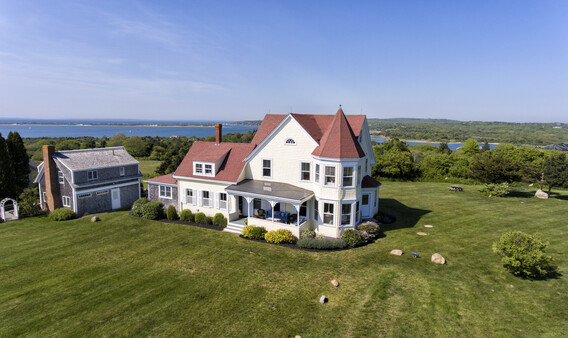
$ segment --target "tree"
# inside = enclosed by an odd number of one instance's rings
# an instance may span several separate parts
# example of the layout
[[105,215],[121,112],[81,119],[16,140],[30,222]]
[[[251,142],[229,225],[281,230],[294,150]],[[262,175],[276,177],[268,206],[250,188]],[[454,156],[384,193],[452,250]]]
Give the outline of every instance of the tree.
[[17,197],[16,191],[15,178],[14,172],[11,159],[9,154],[7,145],[5,140],[0,133],[0,200],[6,197],[15,198]]
[[488,142],[489,141],[484,141],[484,144],[481,149],[481,152],[483,152],[491,150],[491,148]]
[[412,178],[416,172],[412,154],[405,142],[403,142],[396,138],[394,138],[380,145],[374,146],[376,165],[374,166],[372,175],[376,178],[380,177],[403,178],[407,179]]
[[124,141],[123,144],[124,147],[130,154],[131,155],[135,157],[143,157],[148,156],[148,150],[149,148],[147,144],[141,137],[137,136],[132,136]]
[[470,138],[468,139],[467,139],[462,147],[462,150],[464,154],[470,157],[471,157],[479,153],[480,151],[478,142],[474,139]]
[[542,278],[556,271],[556,267],[552,265],[553,260],[551,256],[545,254],[544,249],[548,246],[548,242],[543,242],[538,234],[532,236],[520,231],[512,231],[502,235],[498,241],[493,244],[493,251],[502,257],[503,265],[512,273],[517,276],[532,278]]
[[441,142],[439,146],[439,150],[437,150],[441,153],[449,155],[452,152],[448,145],[449,144],[445,142]]
[[503,155],[503,154],[492,151],[486,151],[488,152],[481,153],[473,157],[470,165],[471,177],[485,183],[501,183],[508,182],[510,183],[519,180],[521,176],[519,163]]
[[30,172],[29,157],[21,137],[18,132],[9,132],[6,142],[11,161],[15,182],[15,193],[18,195],[22,193],[24,189],[29,186],[29,176]]
[[568,185],[568,166],[566,158],[566,154],[562,153],[557,153],[559,154],[554,154],[545,158],[544,165],[543,176],[544,174],[544,181],[548,186],[548,194],[550,194],[552,187],[562,187]]

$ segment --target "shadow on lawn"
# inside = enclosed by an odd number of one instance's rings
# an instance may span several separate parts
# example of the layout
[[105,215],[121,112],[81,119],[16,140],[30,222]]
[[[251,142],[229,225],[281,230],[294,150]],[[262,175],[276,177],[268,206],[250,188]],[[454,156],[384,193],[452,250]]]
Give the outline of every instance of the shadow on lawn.
[[391,224],[386,224],[381,227],[383,233],[392,230],[400,229],[405,228],[411,228],[415,226],[423,215],[427,214],[431,212],[431,210],[426,210],[414,208],[405,205],[394,199],[380,199],[380,207],[381,211],[386,213],[391,212],[395,214],[396,218],[395,222]]

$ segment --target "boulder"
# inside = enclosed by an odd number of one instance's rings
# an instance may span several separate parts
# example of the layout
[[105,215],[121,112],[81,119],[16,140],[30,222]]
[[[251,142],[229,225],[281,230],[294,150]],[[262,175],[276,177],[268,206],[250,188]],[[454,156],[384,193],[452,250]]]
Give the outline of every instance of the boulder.
[[322,304],[326,303],[327,299],[325,296],[326,295],[322,295],[320,298],[319,302]]
[[94,216],[91,218],[91,222],[97,222],[102,220],[98,217],[98,216]]
[[544,191],[540,189],[535,193],[535,197],[542,199],[548,199],[549,197],[548,193],[544,192]]
[[395,249],[390,252],[390,253],[394,255],[401,256],[403,253],[403,251],[398,249]]
[[429,234],[422,232],[417,232],[418,235],[422,236],[426,236]]
[[446,260],[445,259],[441,254],[437,253],[436,253],[432,255],[431,260],[433,263],[440,264],[445,264]]
[[339,286],[339,282],[338,281],[334,279],[335,280],[331,280],[331,284],[335,287],[338,287]]

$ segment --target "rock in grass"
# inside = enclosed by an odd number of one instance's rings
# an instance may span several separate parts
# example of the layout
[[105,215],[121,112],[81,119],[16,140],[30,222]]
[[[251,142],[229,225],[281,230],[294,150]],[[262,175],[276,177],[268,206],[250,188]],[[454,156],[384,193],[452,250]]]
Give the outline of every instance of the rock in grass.
[[424,232],[417,232],[418,235],[423,236],[427,236],[428,234]]
[[394,255],[401,256],[403,253],[403,251],[399,249],[395,249],[390,252],[390,253]]
[[98,216],[94,216],[91,218],[91,222],[97,222],[102,220],[98,217]]
[[544,192],[544,191],[540,189],[535,193],[535,197],[542,199],[548,199],[549,197],[548,193]]
[[432,225],[424,225],[424,227],[428,228],[432,228],[434,226]]
[[325,296],[326,295],[322,295],[320,298],[319,302],[322,304],[326,303],[327,299]]
[[334,279],[335,280],[331,280],[331,284],[335,287],[338,287],[339,286],[339,282],[338,281]]
[[433,263],[440,264],[445,264],[446,260],[445,259],[441,254],[437,253],[436,253],[432,255],[431,260]]

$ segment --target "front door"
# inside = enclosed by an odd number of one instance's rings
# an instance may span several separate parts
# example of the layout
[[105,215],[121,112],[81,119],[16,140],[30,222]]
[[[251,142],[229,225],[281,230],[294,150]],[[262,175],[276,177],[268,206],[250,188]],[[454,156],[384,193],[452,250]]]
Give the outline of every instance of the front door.
[[362,214],[362,217],[370,217],[370,194],[362,194],[362,206],[361,210]]
[[121,208],[120,197],[120,189],[118,188],[114,189],[111,189],[112,207],[112,209],[117,209]]

